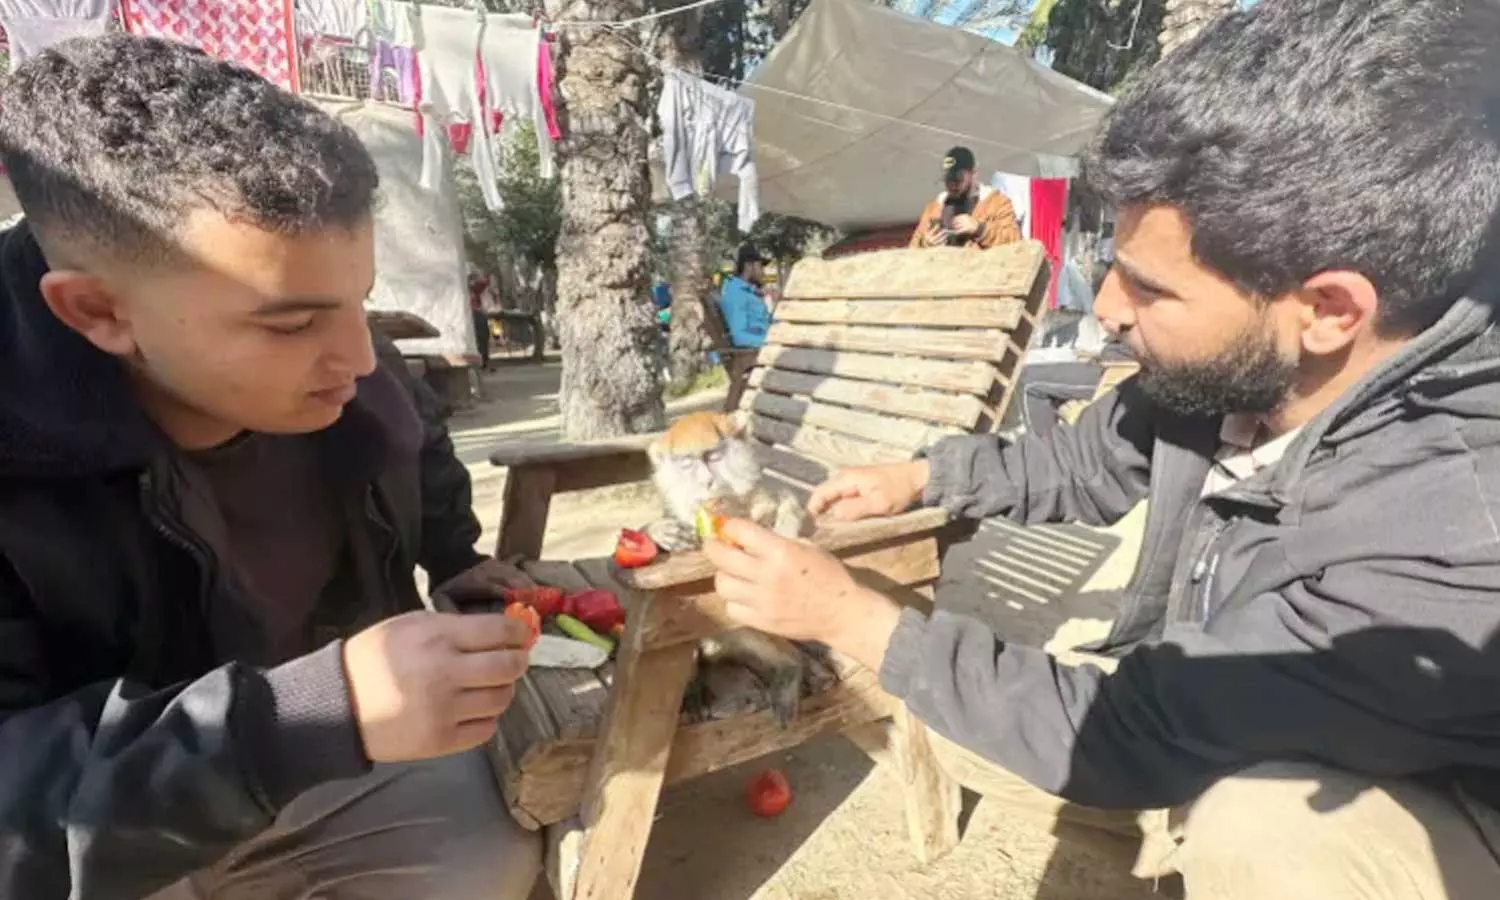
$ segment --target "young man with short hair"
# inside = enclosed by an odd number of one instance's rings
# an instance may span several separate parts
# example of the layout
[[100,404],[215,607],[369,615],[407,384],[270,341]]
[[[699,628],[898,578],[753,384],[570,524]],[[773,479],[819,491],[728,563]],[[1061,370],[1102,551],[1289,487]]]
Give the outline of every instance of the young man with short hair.
[[480,531],[469,505],[469,482],[428,395],[419,410],[399,358],[378,365],[363,305],[374,281],[373,220],[378,175],[354,133],[255,75],[179,44],[117,35],[67,42],[19,67],[0,91],[0,152],[27,218],[0,238],[0,693],[0,897],[216,900],[526,898],[539,868],[539,843],[507,816],[482,751],[527,664],[525,627],[502,616],[450,616],[424,611],[413,567],[452,594],[493,593],[492,573],[473,547]]
[[1004,515],[1019,523],[1112,523],[1146,500],[1145,541],[1108,641],[1092,650],[1118,657],[1118,668],[1064,665],[1039,649],[1002,642],[981,621],[942,609],[926,617],[860,585],[830,556],[737,521],[706,551],[719,568],[717,587],[740,622],[797,639],[818,639],[880,671],[881,683],[934,729],[1047,792],[1086,806],[1160,811],[1155,869],[1181,872],[1189,900],[1500,897],[1500,340],[1494,324],[1500,281],[1500,2],[1490,0],[1267,0],[1226,16],[1158,65],[1113,111],[1085,168],[1092,185],[1121,210],[1114,263],[1094,312],[1134,352],[1142,373],[1046,440],[944,439],[919,463],[844,472],[814,493],[813,511],[844,519],[896,513],[920,502],[968,519]]

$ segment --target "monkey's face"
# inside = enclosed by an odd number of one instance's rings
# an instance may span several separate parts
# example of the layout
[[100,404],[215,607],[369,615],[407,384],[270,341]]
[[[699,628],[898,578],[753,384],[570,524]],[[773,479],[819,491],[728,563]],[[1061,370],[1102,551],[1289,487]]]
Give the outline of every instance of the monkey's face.
[[699,501],[717,497],[741,497],[747,494],[756,486],[761,474],[760,467],[748,442],[740,439],[726,437],[717,444],[700,453],[681,453],[669,455],[664,461],[673,471],[678,482],[691,490]]

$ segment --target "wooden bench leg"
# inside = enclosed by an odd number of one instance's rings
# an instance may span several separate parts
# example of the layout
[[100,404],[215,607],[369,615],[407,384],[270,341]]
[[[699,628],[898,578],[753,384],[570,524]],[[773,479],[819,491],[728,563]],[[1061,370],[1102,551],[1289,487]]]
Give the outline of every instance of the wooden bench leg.
[[908,833],[918,860],[924,864],[932,862],[954,849],[959,843],[959,822],[962,798],[960,784],[941,769],[926,727],[911,713],[903,707],[894,717],[890,748],[902,786]]
[[495,558],[505,560],[520,556],[532,560],[540,558],[552,498],[557,485],[556,471],[550,467],[514,466],[507,471]]
[[[673,738],[677,728],[683,695],[695,665],[696,647],[691,643],[646,652],[642,650],[645,608],[633,608],[617,661],[609,703],[593,757],[583,807],[584,834],[578,862],[574,894],[559,900],[627,900],[633,896],[658,804]],[[565,871],[557,881],[567,883]]]

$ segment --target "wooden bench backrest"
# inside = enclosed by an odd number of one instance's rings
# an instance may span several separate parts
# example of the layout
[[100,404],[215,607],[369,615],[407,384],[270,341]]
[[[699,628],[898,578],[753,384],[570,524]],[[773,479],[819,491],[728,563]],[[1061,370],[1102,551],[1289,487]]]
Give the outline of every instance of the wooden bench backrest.
[[833,260],[806,259],[794,267],[740,407],[749,412],[767,470],[795,487],[817,485],[832,471],[842,467],[908,460],[944,435],[991,432],[1003,418],[1017,373],[1041,310],[1047,286],[1047,262],[1041,244],[1029,241],[980,252],[956,249],[894,250]]

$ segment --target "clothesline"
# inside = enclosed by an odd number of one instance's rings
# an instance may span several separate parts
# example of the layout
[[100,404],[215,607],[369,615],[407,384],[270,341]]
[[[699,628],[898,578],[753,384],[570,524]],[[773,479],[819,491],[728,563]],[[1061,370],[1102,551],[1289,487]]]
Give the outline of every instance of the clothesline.
[[695,2],[671,9],[663,10],[628,19],[612,21],[565,20],[544,23],[546,28],[587,28],[591,27],[608,28],[620,28],[691,11],[725,1],[726,0],[697,0]]

